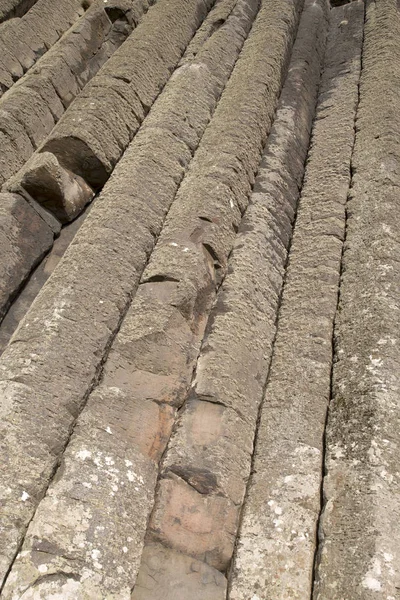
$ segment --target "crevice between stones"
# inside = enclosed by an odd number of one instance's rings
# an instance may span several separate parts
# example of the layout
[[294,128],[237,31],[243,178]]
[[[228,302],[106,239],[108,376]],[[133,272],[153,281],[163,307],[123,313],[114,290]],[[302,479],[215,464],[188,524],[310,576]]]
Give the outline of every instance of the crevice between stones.
[[[336,343],[336,316],[333,325],[331,349],[332,347],[332,357],[330,377],[330,391],[324,427],[322,446],[322,455],[320,487],[320,509],[316,525],[316,535],[311,587],[310,600],[313,600],[315,595],[315,585],[318,580],[318,573],[324,542],[323,534],[321,529],[322,519],[326,504],[326,499],[324,493],[324,479],[327,473],[326,465],[327,445],[327,426],[329,419],[330,408],[333,397],[333,371],[337,356]],[[358,93],[357,104],[355,111],[353,130],[354,131],[353,144],[350,160],[350,177],[346,204],[345,207],[345,222],[340,265],[339,284],[337,294],[337,302],[335,314],[337,315],[340,301],[342,276],[344,268],[343,258],[344,254],[347,235],[348,221],[348,210],[347,206],[351,192],[354,173],[353,158],[354,150],[357,134],[357,119],[358,109],[360,102],[360,84],[363,67],[364,36],[366,17],[367,1],[364,0],[364,12],[363,33],[361,45],[360,71],[357,89]],[[334,7],[349,3],[346,1],[340,1],[336,3],[331,1],[331,6]]]
[[[108,358],[109,353],[130,307],[139,285],[135,285],[131,290],[119,317],[116,327],[111,332],[101,358],[98,364],[94,375],[82,399],[77,412],[77,415],[69,427],[68,436],[59,454],[56,458],[55,463],[48,481],[42,492],[40,499],[37,503],[30,519],[26,526],[20,542],[7,570],[0,588],[0,597],[17,558],[23,546],[28,528],[35,517],[36,513],[41,501],[46,495],[57,473],[66,449],[69,444],[79,418],[87,403],[89,396],[101,381],[103,374],[103,368]],[[139,283],[147,265],[155,245],[147,254],[146,261],[140,274]],[[174,197],[169,207],[171,207],[186,173],[187,169],[175,191]],[[163,222],[158,233],[160,234],[169,211],[169,209],[164,216]],[[159,484],[160,472],[156,483]],[[157,97],[163,92],[164,86]],[[147,530],[149,521],[148,519],[146,530]],[[210,13],[206,13],[205,18]],[[185,54],[183,50],[181,55]]]
[[[301,193],[303,187],[309,151],[311,147],[312,137],[312,127],[311,129],[307,153],[303,165],[303,176],[298,189],[298,194],[287,251],[284,267],[284,275],[278,299],[275,321],[275,331],[271,346],[270,358],[267,370],[267,375],[263,389],[262,400],[258,408],[251,460],[250,474],[247,482],[246,489],[239,515],[235,544],[230,564],[226,572],[227,582],[226,600],[229,600],[232,588],[232,583],[233,567],[241,534],[242,524],[248,497],[255,471],[255,456],[262,413],[266,391],[270,381],[270,372],[271,366],[274,356],[274,350],[279,328],[279,320],[283,297],[286,285],[287,273],[287,268],[289,263],[293,238],[293,234],[295,230],[299,204]],[[313,124],[315,120],[316,110],[323,71],[322,67],[320,74],[314,109],[314,113]],[[283,90],[285,83],[284,81],[281,92]]]

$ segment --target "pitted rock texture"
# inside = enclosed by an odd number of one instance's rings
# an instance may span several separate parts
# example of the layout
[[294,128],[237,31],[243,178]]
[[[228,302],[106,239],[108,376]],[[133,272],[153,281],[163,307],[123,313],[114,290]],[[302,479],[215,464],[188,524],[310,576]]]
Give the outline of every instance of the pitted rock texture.
[[354,173],[348,207],[348,221],[335,341],[335,361],[333,371],[333,397],[327,425],[323,510],[320,528],[321,541],[314,598],[318,600],[338,600],[346,595],[357,600],[367,598],[386,599],[398,597],[400,588],[400,491],[399,468],[400,451],[399,428],[400,410],[398,381],[399,347],[399,323],[396,315],[400,307],[397,214],[400,150],[399,140],[400,116],[396,110],[400,80],[400,12],[396,2],[385,1],[380,3],[367,2],[363,60],[360,84],[360,101],[356,125],[357,132],[352,163]]
[[232,575],[230,599],[246,600],[248,587],[256,589],[263,587],[266,597],[283,600],[311,597],[316,531],[320,507],[320,492],[324,429],[329,398],[332,361],[331,340],[338,293],[342,247],[345,230],[345,208],[350,180],[350,164],[354,138],[354,123],[358,94],[364,6],[360,1],[331,11],[324,69],[320,84],[319,98],[303,185],[299,202],[280,309],[277,331],[269,375],[262,406],[253,463],[253,470],[242,520],[241,533]]
[[53,242],[53,232],[47,224],[35,210],[18,194],[0,193],[0,249],[2,260],[0,267],[0,319],[4,316],[10,302],[15,295],[23,280],[28,276],[32,269],[49,249]]
[[400,12],[394,0],[82,0],[2,0],[0,14],[0,600],[398,600],[400,585],[399,489],[398,310],[400,299],[397,232],[399,160]]

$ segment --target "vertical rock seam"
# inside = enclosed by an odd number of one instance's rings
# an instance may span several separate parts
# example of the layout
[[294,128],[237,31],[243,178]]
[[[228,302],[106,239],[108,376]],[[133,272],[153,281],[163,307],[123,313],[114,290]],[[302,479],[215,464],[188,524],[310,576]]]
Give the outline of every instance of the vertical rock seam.
[[352,162],[353,178],[348,207],[348,223],[335,336],[335,361],[333,371],[333,395],[327,424],[325,474],[323,489],[325,503],[320,526],[320,554],[316,574],[314,600],[340,600],[344,597],[354,600],[398,600],[400,587],[400,481],[399,477],[400,449],[399,353],[400,325],[398,316],[400,307],[400,254],[398,218],[400,175],[400,119],[398,90],[400,86],[400,16],[398,4],[393,0],[374,2],[367,0],[359,106],[356,125],[356,138]]
[[350,162],[354,139],[354,120],[358,97],[363,18],[363,3],[359,1],[331,10],[329,33],[315,121],[289,258],[279,315],[277,332],[271,366],[262,407],[251,477],[243,515],[233,570],[229,600],[248,600],[251,590],[254,600],[289,600],[311,598],[316,531],[320,507],[320,494],[324,429],[330,392],[333,322],[336,309],[342,251],[345,228],[345,208],[350,181]]
[[[86,401],[89,392],[98,375],[100,366],[130,301],[133,289],[146,263],[149,242],[154,245],[153,235],[148,231],[136,246],[131,237],[137,214],[134,206],[127,213],[125,201],[118,205],[114,199],[97,203],[60,263],[38,296],[0,359],[0,389],[2,400],[0,407],[0,447],[5,466],[0,472],[0,499],[2,507],[2,518],[0,526],[0,571],[2,580],[8,571],[36,508],[44,493],[70,434],[70,429]],[[158,31],[157,13],[162,21],[169,7],[181,27],[170,40],[171,52],[177,64],[213,1],[197,0],[175,0],[174,4],[160,0],[153,8],[153,22]],[[185,4],[184,18],[178,17],[179,4]],[[166,66],[161,57],[162,70],[172,68],[173,62]],[[166,59],[172,60],[170,53]]]

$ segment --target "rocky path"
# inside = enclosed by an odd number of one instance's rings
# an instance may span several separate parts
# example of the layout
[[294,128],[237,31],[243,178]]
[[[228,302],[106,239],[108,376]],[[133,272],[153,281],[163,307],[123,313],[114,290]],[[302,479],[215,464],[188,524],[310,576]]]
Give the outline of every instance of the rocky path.
[[396,600],[400,599],[398,335],[397,314],[399,305],[397,219],[399,160],[400,13],[395,0],[358,0],[330,5],[327,0],[64,0],[9,0],[0,2],[0,319],[0,598],[6,600]]

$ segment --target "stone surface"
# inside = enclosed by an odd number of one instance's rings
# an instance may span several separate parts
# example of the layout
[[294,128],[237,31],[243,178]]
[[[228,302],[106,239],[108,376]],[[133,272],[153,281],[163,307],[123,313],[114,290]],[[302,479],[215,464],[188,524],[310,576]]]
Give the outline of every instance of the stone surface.
[[[5,392],[14,409],[12,427],[4,430],[7,435],[6,445],[10,454],[14,434],[20,436],[26,422],[25,411],[29,411],[31,421],[38,422],[33,416],[42,410],[49,411],[57,403],[57,418],[38,423],[25,433],[27,455],[18,458],[18,476],[9,481],[5,489],[10,489],[5,501],[7,517],[4,521],[8,539],[14,543],[19,539],[19,524],[15,527],[17,517],[24,521],[34,508],[43,485],[37,475],[39,466],[42,481],[47,482],[54,464],[53,456],[59,455],[66,440],[66,426],[70,421],[69,414],[77,415],[82,405],[106,344],[118,324],[117,318],[123,311],[124,294],[132,293],[137,276],[133,269],[141,263],[143,268],[146,258],[154,243],[154,239],[150,232],[161,226],[166,205],[157,205],[157,198],[176,189],[183,175],[182,163],[178,170],[174,163],[174,157],[178,159],[183,151],[188,152],[187,146],[166,130],[169,153],[160,148],[160,127],[146,131],[146,136],[152,135],[150,144],[146,147],[138,136],[129,151],[136,161],[128,161],[126,154],[118,172],[122,177],[117,179],[117,171],[105,189],[59,265],[39,295],[3,354],[0,366],[8,380],[4,381]],[[270,84],[273,91],[278,94],[284,65],[298,14],[294,4],[290,4],[283,13],[279,2],[270,9],[266,8],[256,30],[256,43],[251,40],[236,67],[243,75],[253,65]],[[222,124],[235,105],[239,115],[252,97],[252,114],[263,123],[264,107],[268,107],[268,115],[272,116],[277,100],[275,95],[264,97],[265,85],[258,80],[254,85],[244,86],[240,76],[236,75],[225,89],[223,111],[216,110],[211,129],[217,128],[233,156],[238,153],[244,154],[249,146],[265,134],[259,126],[244,119],[239,123],[243,136],[241,144],[236,144],[239,118],[234,117],[236,125],[223,134]],[[48,323],[45,337],[49,342],[45,361],[28,367],[23,388],[15,389],[10,368],[20,352],[26,352],[26,344],[40,344],[43,356],[43,338],[39,341],[33,331],[44,320]],[[200,312],[200,324],[204,323],[203,311],[213,296],[209,294],[205,301],[191,307],[192,291],[184,283],[178,291],[178,301],[182,302],[183,314],[175,308],[175,313],[188,331],[191,319],[196,327],[197,307]],[[162,174],[163,187],[152,198],[151,210],[138,212],[133,202],[127,204],[125,198],[119,194],[118,185],[128,186],[126,175],[129,171],[130,180],[136,182],[134,198],[140,200],[138,182],[142,184],[147,200],[151,189],[158,190],[159,178]],[[40,405],[22,402],[23,411],[15,415],[15,404],[10,395],[12,391],[20,396],[40,385]],[[114,409],[109,414],[118,420],[119,409],[124,409],[124,404],[113,406],[109,399],[110,393],[116,394],[120,388],[108,389],[105,377],[97,393],[105,395],[104,404]],[[200,260],[194,263],[194,269],[203,262],[207,270],[211,264],[210,253],[202,251],[200,245],[200,252],[192,255]],[[260,51],[270,47],[275,68],[272,73],[269,65],[260,60]],[[32,560],[30,551],[15,563],[15,569],[29,570]],[[252,174],[232,174],[233,181],[241,181],[244,189],[248,189]],[[278,38],[271,42],[267,26],[273,27],[276,22],[280,25]],[[255,146],[250,157],[255,172],[261,140]],[[127,207],[132,211],[136,222],[135,237],[131,236],[132,225],[127,218]],[[89,402],[86,414],[96,419],[96,402]],[[140,556],[141,547],[137,544],[130,557],[133,565]],[[129,331],[130,322],[126,319],[118,337],[124,342],[125,331]],[[200,170],[207,169],[209,153],[204,151],[199,154],[204,165]],[[14,501],[25,491],[30,497],[23,505]],[[69,389],[61,406],[58,389]],[[110,256],[108,261],[104,261],[102,248],[108,247]],[[8,479],[16,462],[11,459],[7,471]],[[193,283],[199,280],[192,267],[190,274]],[[174,179],[165,177],[162,171],[176,173]],[[229,75],[232,57],[228,60],[225,78]],[[144,174],[151,173],[151,179],[139,177],[140,169]],[[69,531],[64,533],[69,543],[74,532]],[[62,280],[62,296],[55,298]],[[50,342],[56,334],[58,343],[56,348]],[[14,583],[4,588],[11,595]],[[93,306],[98,306],[97,316],[93,319]],[[28,335],[23,344],[21,337],[28,328]],[[34,320],[38,309],[41,315],[39,322]],[[12,571],[13,581],[18,582],[17,573]],[[186,308],[184,300],[189,291],[189,301]],[[53,347],[58,368],[50,352]],[[162,170],[156,171],[153,164],[160,164]],[[193,189],[197,186],[197,180],[191,178]],[[241,97],[241,103],[234,102],[238,93]],[[188,201],[185,210],[192,210],[192,205]],[[101,273],[95,268],[96,262],[102,267]],[[10,552],[12,545],[9,541],[6,552]],[[149,335],[150,349],[155,347]],[[145,159],[147,153],[151,152],[151,160]],[[127,343],[134,348],[134,342],[128,339]],[[160,153],[154,161],[156,147]],[[43,376],[47,382],[43,393]],[[28,549],[30,542],[26,537],[25,544]],[[33,346],[29,353],[37,354]],[[118,584],[118,578],[113,570],[113,576]],[[131,420],[138,421],[133,412]],[[190,98],[187,107],[193,108]],[[206,148],[212,146],[209,138]],[[176,219],[182,219],[179,210]],[[33,456],[37,467],[33,468]],[[110,193],[108,203],[105,195]],[[78,356],[76,347],[81,348]],[[160,435],[156,429],[155,438]],[[209,112],[204,127],[209,120]]]
[[34,151],[34,146],[29,136],[24,127],[16,118],[0,108],[0,145],[7,150],[0,154],[0,182],[1,184],[18,171],[21,167],[25,160],[29,159]]
[[0,9],[0,23],[10,18],[15,17],[21,17],[34,5],[37,0],[4,0]]
[[3,55],[3,46],[9,58],[8,65],[12,59],[19,64],[21,69],[14,79],[18,79],[55,43],[84,12],[81,0],[59,0],[55,3],[44,0],[36,0],[31,8],[20,18],[13,18],[0,25],[0,46]]
[[43,286],[61,259],[87,215],[90,208],[89,206],[80,216],[71,223],[58,230],[59,236],[55,241],[50,251],[31,274],[28,280],[12,303],[0,325],[0,354],[2,353],[19,324]]
[[43,149],[55,153],[62,165],[83,178],[93,187],[101,187],[108,178],[113,168],[136,133],[143,119],[164,86],[198,27],[213,4],[213,0],[191,0],[184,2],[180,0],[160,0],[149,11],[146,17],[129,38],[121,49],[116,52],[101,71],[101,79],[95,78],[78,97],[45,144]]
[[226,579],[221,573],[202,562],[186,556],[157,544],[153,544],[146,547],[142,559],[142,568],[132,595],[131,600],[146,600],[150,595],[153,600],[200,600],[226,600]]
[[[285,210],[294,214],[309,138],[324,44],[324,34],[327,8],[310,3],[302,18],[289,72],[265,155],[249,206],[239,230],[239,234],[229,261],[229,269],[212,312],[197,365],[193,387],[184,409],[181,413],[162,464],[161,480],[154,512],[150,524],[149,536],[225,570],[232,557],[235,531],[250,469],[258,406],[261,401],[270,358],[277,310],[285,263],[285,253],[290,241],[284,226],[289,217],[283,218],[281,204],[286,201]],[[270,173],[272,168],[281,174],[281,179]],[[308,69],[304,70],[304,63],[308,60]],[[278,196],[275,201],[272,191]]]
[[3,193],[0,196],[0,319],[3,317],[11,301],[24,280],[33,268],[53,244],[53,233],[44,221],[29,205],[20,195]]
[[[6,600],[223,600],[396,600],[400,589],[398,356],[399,260],[398,241],[400,33],[399,0],[330,0],[304,0],[293,0],[3,0],[0,7],[0,243],[3,252],[0,297],[0,419],[0,596]],[[323,54],[330,12],[328,48]]]
[[[171,474],[175,474],[186,482],[201,494],[210,496],[211,501],[216,496],[226,498],[238,508],[242,503],[252,454],[255,423],[253,423],[254,430],[243,422],[243,418],[233,410],[215,402],[189,399],[181,413],[162,464],[162,476],[167,478]],[[234,461],[230,460],[232,456],[236,457]],[[202,349],[207,352],[206,347]]]
[[344,254],[339,307],[335,332],[335,359],[333,371],[332,399],[327,426],[325,472],[323,485],[324,503],[319,535],[320,539],[314,598],[320,600],[337,600],[346,597],[356,600],[398,599],[400,587],[400,534],[398,525],[400,516],[399,371],[399,344],[400,334],[398,314],[400,308],[398,203],[399,197],[400,125],[398,88],[400,83],[400,25],[399,8],[395,1],[386,0],[380,3],[367,2],[362,72],[360,83],[360,101],[356,125],[356,138],[352,162],[353,177],[348,206],[348,223]]
[[[30,69],[28,73],[7,92],[0,101],[0,109],[7,117],[2,126],[2,134],[0,138],[0,151],[2,158],[2,181],[14,175],[32,153],[45,139],[70,104],[86,84],[122,43],[131,30],[129,12],[125,0],[98,0],[91,7],[61,40],[52,48]],[[23,129],[27,139],[16,146],[12,133],[15,128],[15,120]],[[136,9],[135,17],[139,18],[141,8],[143,13],[147,7],[143,4],[142,0],[134,0],[129,8]]]
[[56,236],[60,233],[62,225],[54,215],[36,201],[30,195],[25,189],[20,186],[16,186],[15,193],[16,193],[25,198],[25,199],[35,211],[47,224],[51,229]]
[[213,497],[199,492],[189,484],[178,477],[171,474],[170,478],[161,480],[157,492],[157,500],[149,526],[149,538],[158,540],[167,546],[203,561],[217,570],[224,571],[229,564],[233,549],[238,516],[233,503],[227,502],[225,498],[218,496]]
[[[235,411],[224,407],[223,391],[234,374],[225,372],[225,376],[216,380],[215,384],[219,391],[218,398],[207,398],[208,402],[189,400],[179,420],[162,465],[162,476],[157,492],[155,507],[149,524],[148,543],[158,540],[167,546],[207,562],[214,567],[223,571],[228,567],[233,551],[235,533],[239,516],[238,508],[243,498],[251,457],[253,434],[248,425]],[[244,148],[251,147],[255,153],[247,156],[247,160],[257,162],[256,129],[230,112],[231,119],[243,128],[241,136],[235,135],[236,145],[228,146],[228,138],[221,138],[219,145],[227,144],[225,154],[219,154],[206,144],[207,154],[203,151],[203,143],[208,143],[219,126],[217,118],[223,115],[226,123],[227,115],[220,109],[229,107],[228,89],[233,83],[231,77],[209,129],[205,135],[188,174],[168,215],[162,234],[143,276],[144,282],[156,282],[166,290],[175,281],[176,297],[170,305],[178,306],[193,330],[201,332],[194,348],[198,347],[222,271],[226,272],[227,258],[235,231],[232,227],[232,213],[238,224],[240,220],[240,208],[246,205],[245,191],[251,171],[233,170],[228,173],[227,165],[244,154]],[[257,64],[253,35],[261,46],[268,41],[269,29],[262,26],[274,17],[275,6],[263,4],[232,76],[247,68],[255,72],[257,66],[249,67],[250,55]],[[210,164],[224,172],[231,193],[228,197],[222,186],[213,187],[203,174]],[[248,387],[251,378],[245,379],[243,338],[238,336],[237,352],[233,348],[233,356],[239,359],[244,389]],[[157,350],[148,346],[148,354],[139,350],[137,354],[149,364]],[[219,348],[219,373],[223,372],[226,349]],[[128,323],[141,295],[142,284],[126,318]],[[262,95],[247,89],[254,106],[262,99]],[[185,388],[177,388],[181,405],[186,399]],[[204,357],[213,351],[206,334]],[[195,365],[194,360],[188,360],[187,371],[189,376]],[[217,308],[229,313],[233,306],[225,307],[224,302]],[[261,67],[256,81],[260,82],[265,74]],[[262,341],[254,352],[263,355]],[[216,323],[218,311],[212,313],[211,322]],[[305,157],[308,135],[306,131],[303,152]],[[238,310],[243,319],[244,308],[242,304]],[[240,284],[248,283],[247,272]],[[202,376],[197,368],[195,381]],[[254,141],[246,146],[246,137]],[[308,119],[309,130],[312,114],[312,109]],[[232,465],[229,461],[233,455],[236,459]],[[314,86],[319,78],[317,69]],[[272,109],[275,98],[267,108]],[[258,390],[261,400],[262,384]],[[254,335],[253,330],[250,335],[252,343]],[[168,330],[166,338],[172,337]],[[231,192],[236,187],[237,195]],[[231,370],[236,371],[236,362]],[[302,169],[300,165],[299,183]]]
[[[173,200],[191,156],[188,146],[166,129],[163,133],[158,124],[165,113],[164,104],[180,106],[182,137],[191,129],[186,123],[187,118],[197,133],[197,145],[210,119],[224,82],[214,77],[211,68],[201,70],[202,53],[198,53],[192,69],[183,70],[173,78],[158,100],[147,120],[146,128],[138,134],[58,266],[27,314],[3,355],[0,364],[3,375],[3,397],[9,399],[11,406],[3,405],[4,420],[8,414],[13,421],[12,429],[3,429],[4,443],[10,456],[7,471],[0,473],[9,483],[2,482],[3,489],[8,490],[2,501],[4,506],[2,559],[5,570],[23,531],[20,523],[29,520],[48,482],[57,457],[62,451],[68,435],[68,428],[84,403],[103,356],[136,285],[161,227],[165,213]],[[103,405],[111,407],[108,417],[116,428],[129,408],[130,426],[140,451],[146,453],[153,459],[159,457],[168,440],[175,410],[147,403],[143,408],[142,397],[131,407],[131,393],[124,396],[122,384],[117,404],[110,401],[109,393],[115,398],[115,385],[108,386],[106,373],[103,385],[95,392],[104,397]],[[23,388],[13,381],[14,360],[19,364],[27,350],[34,357],[43,356],[44,360],[27,367]],[[213,36],[204,46],[205,57],[213,49],[216,64],[221,68],[219,48],[226,48],[226,37]],[[14,461],[11,451],[22,434],[26,440],[22,455]],[[226,81],[235,61],[235,55],[228,54],[224,76]],[[25,396],[21,414],[11,398],[14,393]],[[141,547],[138,543],[129,556],[132,562],[140,557]],[[185,102],[185,93],[195,83],[198,94],[189,94]],[[25,491],[31,499],[26,503],[18,501]],[[29,397],[40,398],[40,404],[28,401]],[[111,360],[106,362],[113,377],[113,364]],[[67,390],[60,405],[60,389]],[[155,418],[161,425],[155,429],[153,425]],[[243,39],[243,31],[238,29],[238,37]],[[30,423],[28,428],[25,416],[28,412]],[[43,421],[42,414],[53,415]],[[250,27],[252,18],[248,18],[246,28]],[[94,402],[88,410],[97,410]],[[143,372],[142,381],[149,377]],[[125,382],[130,386],[132,377]]]
[[285,279],[270,370],[262,406],[251,478],[245,503],[235,559],[231,575],[229,599],[248,600],[250,590],[254,590],[260,600],[271,598],[282,600],[309,598],[311,594],[317,523],[320,509],[320,493],[324,428],[330,392],[333,323],[336,309],[342,248],[345,230],[345,208],[350,180],[350,164],[354,138],[354,122],[358,96],[363,20],[363,3],[355,2],[340,8],[332,9],[324,68],[320,87],[316,117]]
[[37,202],[53,213],[63,224],[75,218],[92,199],[95,194],[82,178],[61,167],[57,159],[53,154],[46,152],[36,154],[7,185],[11,192],[23,188]]
[[[137,451],[126,436],[120,436],[109,422],[100,418],[101,404],[97,396],[96,414],[88,411],[76,428],[72,439],[65,452],[55,481],[37,509],[34,520],[29,528],[24,549],[17,559],[2,594],[3,599],[26,598],[50,598],[54,595],[79,600],[102,600],[108,597],[114,600],[128,600],[135,580],[138,564],[131,557],[141,545],[142,530],[146,527],[147,517],[153,502],[153,489],[156,481],[157,471],[153,462]],[[31,561],[25,560],[28,553]]]

